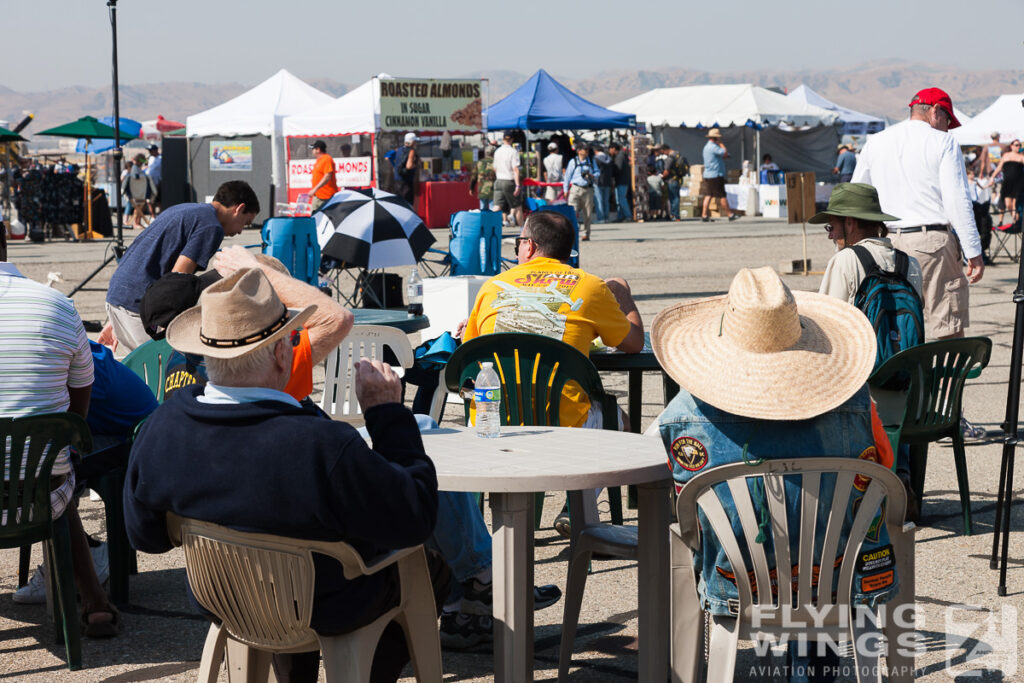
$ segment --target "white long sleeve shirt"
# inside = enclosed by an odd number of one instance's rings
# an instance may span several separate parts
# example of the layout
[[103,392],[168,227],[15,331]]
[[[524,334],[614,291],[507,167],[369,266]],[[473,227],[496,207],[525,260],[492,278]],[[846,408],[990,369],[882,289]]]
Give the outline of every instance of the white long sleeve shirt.
[[971,204],[963,157],[954,137],[949,133],[936,130],[923,121],[906,120],[868,138],[858,161],[852,181],[872,184],[878,191],[882,211],[900,217],[899,221],[887,223],[890,228],[910,227],[937,224],[951,224],[967,259],[981,255],[981,246]]

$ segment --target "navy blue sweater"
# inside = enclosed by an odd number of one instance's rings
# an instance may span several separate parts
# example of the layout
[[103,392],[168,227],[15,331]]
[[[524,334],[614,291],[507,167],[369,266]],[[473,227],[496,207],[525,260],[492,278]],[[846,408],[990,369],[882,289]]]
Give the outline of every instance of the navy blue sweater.
[[[434,466],[425,453],[413,414],[399,403],[374,406],[364,414],[374,449],[348,424],[332,420],[312,404],[299,408],[275,400],[236,405],[203,404],[195,399],[204,388],[196,386],[175,391],[145,422],[132,448],[124,492],[125,522],[132,545],[143,552],[160,553],[173,548],[166,529],[166,511],[236,529],[318,540],[343,540],[354,545],[367,560],[382,551],[423,543],[433,532],[437,514],[437,482]],[[323,633],[342,632],[366,621],[361,608],[374,604],[373,598],[393,576],[387,573],[346,581],[338,562],[315,554],[317,577],[312,627]]]

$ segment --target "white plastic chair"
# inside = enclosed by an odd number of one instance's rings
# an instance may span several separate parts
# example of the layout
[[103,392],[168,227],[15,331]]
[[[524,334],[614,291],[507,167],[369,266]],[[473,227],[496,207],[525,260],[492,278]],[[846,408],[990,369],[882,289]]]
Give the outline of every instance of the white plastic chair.
[[[397,550],[367,564],[353,547],[343,542],[324,542],[237,531],[211,523],[168,515],[168,528],[172,541],[184,548],[188,582],[198,602],[221,620],[222,624],[212,624],[205,643],[197,681],[208,683],[217,682],[222,661],[226,660],[230,683],[269,680],[272,654],[321,650],[327,683],[363,683],[369,681],[371,665],[378,641],[387,624],[394,619],[404,631],[417,681],[441,683],[442,677],[440,645],[432,586],[423,545]],[[399,604],[368,625],[341,636],[321,636],[311,629],[315,572],[312,556],[314,552],[334,558],[343,566],[345,577],[351,580],[397,564],[401,593]]]
[[363,357],[383,361],[384,348],[389,347],[403,368],[410,368],[414,361],[413,351],[405,333],[393,327],[373,325],[355,325],[342,343],[327,358],[325,364],[325,384],[320,406],[333,419],[347,422],[357,427],[364,425],[364,418],[355,393],[354,372],[354,363]]
[[[914,561],[914,525],[905,521],[906,493],[900,481],[891,470],[866,460],[830,457],[766,461],[754,466],[741,463],[713,468],[693,478],[682,488],[677,503],[677,524],[672,525],[672,681],[698,681],[704,652],[704,617],[698,594],[692,553],[701,547],[697,506],[703,511],[734,572],[739,596],[737,617],[712,616],[707,681],[733,681],[738,639],[754,640],[760,634],[780,640],[783,633],[791,637],[798,628],[813,641],[818,637],[853,641],[864,631],[839,621],[844,612],[849,619],[854,570],[861,545],[881,502],[885,499],[884,520],[893,549],[900,588],[894,599],[886,604],[883,632],[890,646],[886,658],[890,681],[912,681],[914,661],[895,646],[912,616],[912,610],[893,620],[893,610],[902,605],[913,605],[915,590]],[[836,595],[821,589],[814,601],[813,571],[802,571],[814,564],[814,542],[822,474],[836,473],[834,492],[820,558],[843,558],[837,570],[832,562],[820,561],[819,586],[831,586],[836,570],[839,577]],[[792,586],[791,566],[800,566],[795,591],[774,590],[764,545],[757,543],[758,515],[747,484],[749,479],[762,479],[774,543],[778,587]],[[791,561],[784,477],[800,477],[800,542],[795,563]],[[746,563],[728,515],[712,487],[723,481],[732,495],[752,565]],[[837,548],[854,482],[858,476],[871,478],[854,517],[845,549]],[[879,680],[882,669],[870,653],[854,652],[858,681]],[[793,625],[819,624],[822,628],[803,628]],[[757,614],[757,629],[750,623]],[[867,633],[875,629],[868,623]]]

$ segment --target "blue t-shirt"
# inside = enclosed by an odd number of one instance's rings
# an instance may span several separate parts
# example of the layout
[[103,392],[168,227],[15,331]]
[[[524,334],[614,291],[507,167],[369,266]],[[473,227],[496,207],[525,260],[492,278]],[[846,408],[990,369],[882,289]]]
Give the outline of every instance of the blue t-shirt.
[[225,235],[213,206],[209,204],[181,204],[169,208],[159,214],[155,221],[136,238],[128,249],[111,279],[106,299],[107,303],[138,313],[142,296],[149,285],[171,271],[178,257],[183,255],[196,262],[200,270],[205,269],[214,253],[219,249]]
[[90,340],[94,366],[94,382],[92,386],[87,423],[94,434],[111,435],[128,438],[136,424],[159,407],[155,396],[143,380],[130,369],[115,359],[109,348]]
[[839,155],[837,162],[837,166],[839,174],[850,174],[854,173],[856,162],[856,155],[848,151],[845,151]]
[[709,140],[703,149],[704,170],[703,175],[704,178],[715,178],[725,176],[725,164],[724,160],[725,150],[713,142]]

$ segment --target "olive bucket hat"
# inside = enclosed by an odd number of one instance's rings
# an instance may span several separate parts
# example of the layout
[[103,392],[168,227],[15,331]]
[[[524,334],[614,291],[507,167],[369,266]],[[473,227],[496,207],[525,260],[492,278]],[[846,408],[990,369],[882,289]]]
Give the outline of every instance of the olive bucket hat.
[[810,218],[808,222],[812,224],[823,224],[829,222],[830,217],[850,217],[867,221],[899,221],[899,218],[882,212],[877,191],[872,185],[863,183],[840,183],[835,186],[832,192],[826,209]]

